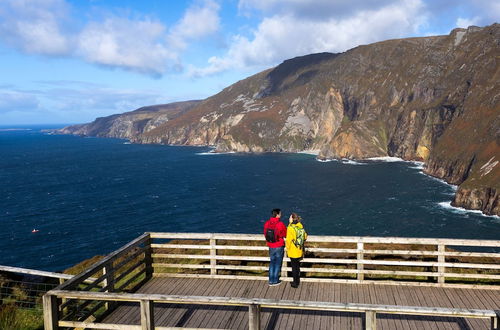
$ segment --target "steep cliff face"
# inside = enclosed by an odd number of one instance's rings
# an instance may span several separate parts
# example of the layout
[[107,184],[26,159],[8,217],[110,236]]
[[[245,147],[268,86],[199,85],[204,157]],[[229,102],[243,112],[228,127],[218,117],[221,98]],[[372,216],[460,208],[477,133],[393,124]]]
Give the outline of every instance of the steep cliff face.
[[199,101],[187,101],[175,103],[142,107],[134,111],[113,115],[106,117],[98,118],[89,124],[75,125],[58,130],[59,133],[66,134],[70,134],[86,136],[107,137],[130,139],[149,131],[159,126],[189,110],[199,103]]
[[500,162],[500,72],[498,62],[500,58],[500,24],[482,28],[455,29],[448,36],[441,36],[392,40],[357,47],[341,54],[322,53],[298,57],[236,83],[227,88],[161,123],[161,119],[142,129],[135,127],[142,124],[138,117],[128,122],[118,122],[116,118],[100,119],[112,121],[114,125],[104,124],[110,129],[103,129],[94,121],[94,129],[85,125],[76,129],[77,134],[101,135],[126,134],[133,142],[190,145],[214,145],[218,151],[263,152],[318,150],[320,158],[364,158],[380,156],[396,156],[408,160],[421,160],[427,162],[426,173],[460,185],[454,205],[483,210],[490,214],[499,214]]

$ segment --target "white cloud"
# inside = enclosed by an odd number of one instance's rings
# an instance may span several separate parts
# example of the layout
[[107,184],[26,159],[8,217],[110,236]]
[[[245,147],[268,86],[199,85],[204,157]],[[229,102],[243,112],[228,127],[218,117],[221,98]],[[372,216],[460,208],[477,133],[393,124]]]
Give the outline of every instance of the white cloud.
[[23,111],[36,109],[39,105],[39,101],[37,97],[31,93],[13,90],[2,89],[4,90],[0,90],[0,113],[4,113],[18,111]]
[[470,18],[465,18],[459,17],[456,22],[456,26],[460,28],[466,28],[473,25],[477,25],[479,21],[479,19],[478,17]]
[[[378,8],[370,8],[355,11],[350,15],[338,18],[333,11],[331,15],[312,19],[296,19],[300,12],[296,9],[308,2],[312,6],[312,0],[296,0],[288,7],[281,1],[284,6],[280,7],[277,14],[263,19],[251,37],[239,35],[234,36],[230,47],[226,55],[221,57],[211,57],[207,67],[201,68],[191,67],[189,73],[193,76],[201,76],[215,73],[234,68],[239,68],[252,66],[259,67],[274,65],[284,60],[295,56],[318,52],[340,52],[359,45],[386,39],[402,37],[416,33],[420,25],[424,23],[426,18],[423,3],[419,0],[394,1]],[[268,6],[267,2],[259,1],[252,1],[258,5]],[[247,0],[246,5],[251,1]]]
[[149,19],[137,20],[116,17],[107,19],[103,22],[90,22],[83,30],[78,37],[77,54],[89,62],[114,67],[119,67],[147,74],[160,75],[166,71],[168,65],[177,62],[177,54],[164,43],[165,31],[165,26],[158,22]]
[[71,17],[70,5],[63,0],[0,0],[0,40],[26,53],[49,56],[62,56],[79,58],[91,63],[111,67],[116,67],[141,73],[158,76],[170,71],[178,71],[181,66],[181,56],[192,41],[215,33],[220,28],[219,5],[212,0],[202,1],[188,8],[176,24],[169,29],[159,21],[147,17],[133,18],[122,16],[109,16],[99,21],[91,21],[79,27],[69,24],[70,20],[74,25],[77,20]]
[[169,41],[174,47],[182,49],[186,47],[186,41],[195,40],[212,34],[218,31],[220,27],[220,19],[218,14],[220,7],[217,3],[211,0],[205,0],[202,5],[196,5],[188,8],[184,15],[177,24],[173,27],[169,36]]
[[68,7],[63,0],[2,0],[0,3],[0,39],[14,47],[28,53],[47,55],[59,55],[66,54],[69,50],[69,38],[63,31],[64,20],[68,13]]
[[10,122],[15,122],[15,117],[23,118],[23,122],[85,122],[93,120],[97,117],[130,111],[145,105],[159,104],[167,102],[162,92],[152,90],[126,89],[120,89],[108,88],[91,83],[74,81],[45,81],[39,82],[43,87],[48,86],[52,88],[37,90],[22,90],[12,86],[0,89],[0,118],[8,118],[12,115]]

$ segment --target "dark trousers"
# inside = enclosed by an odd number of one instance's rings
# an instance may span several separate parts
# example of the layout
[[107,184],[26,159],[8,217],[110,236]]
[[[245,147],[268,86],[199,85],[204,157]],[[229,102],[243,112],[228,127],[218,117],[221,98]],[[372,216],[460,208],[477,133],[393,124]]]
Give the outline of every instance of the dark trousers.
[[300,262],[301,258],[290,258],[291,262],[292,274],[293,280],[292,284],[295,285],[299,285],[300,281]]

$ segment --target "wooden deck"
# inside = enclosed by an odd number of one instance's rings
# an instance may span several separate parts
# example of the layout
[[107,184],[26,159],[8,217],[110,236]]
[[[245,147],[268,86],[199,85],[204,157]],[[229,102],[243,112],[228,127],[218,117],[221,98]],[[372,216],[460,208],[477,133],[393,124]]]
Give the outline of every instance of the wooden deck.
[[[300,301],[314,301],[412,306],[464,308],[473,309],[489,309],[500,310],[500,290],[488,288],[482,289],[467,289],[400,285],[356,284],[303,282],[298,289],[292,289],[287,281],[276,287],[269,287],[266,281],[252,280],[184,278],[153,278],[137,292],[175,295],[259,298]],[[194,305],[166,304],[154,304],[155,325],[165,327],[207,328],[214,329],[248,329],[248,308],[240,307],[225,307]],[[363,313],[334,312],[269,309],[263,308],[261,312],[261,327],[265,329],[363,329]],[[467,319],[459,318],[379,314],[377,318],[377,329],[491,329],[490,321],[486,319]],[[129,324],[140,325],[140,312],[138,304],[124,303],[102,322],[106,323]]]

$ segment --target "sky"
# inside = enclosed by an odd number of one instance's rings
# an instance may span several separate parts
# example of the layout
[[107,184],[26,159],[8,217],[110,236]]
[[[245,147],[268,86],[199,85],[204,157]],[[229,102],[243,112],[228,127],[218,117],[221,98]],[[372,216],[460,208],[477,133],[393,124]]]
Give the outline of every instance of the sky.
[[320,52],[342,52],[357,46],[388,39],[447,34],[454,28],[473,25],[484,26],[500,21],[500,0],[215,0],[0,0],[0,126],[85,123],[99,117],[133,110],[142,106],[205,98],[242,79],[296,56]]

